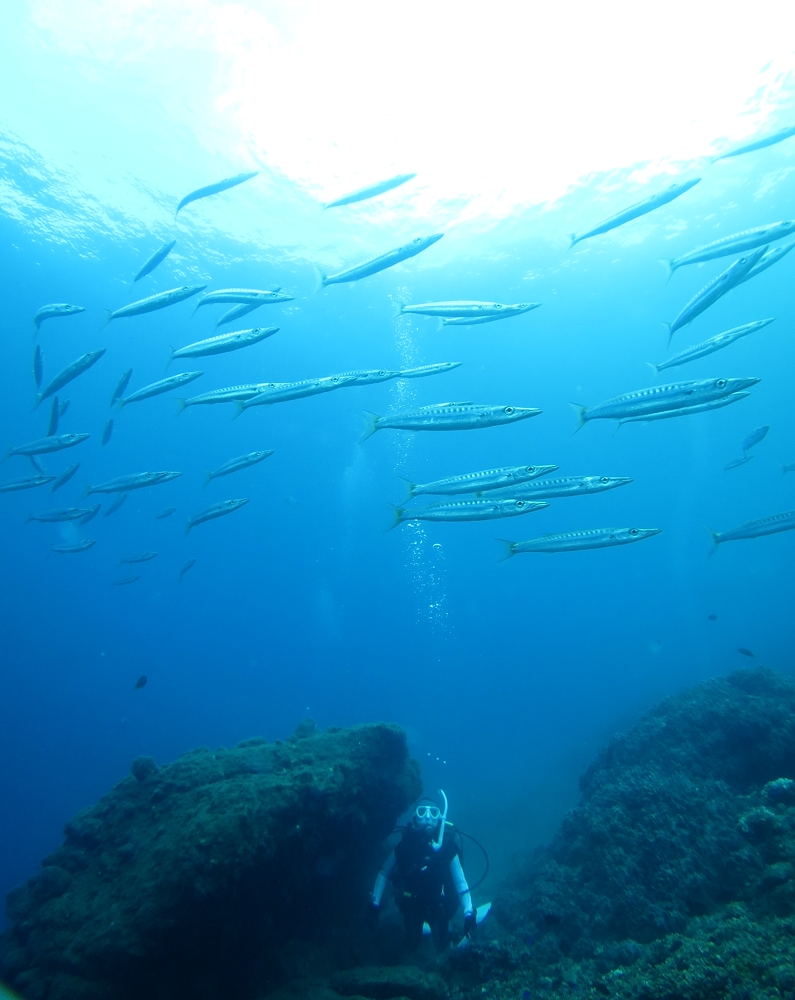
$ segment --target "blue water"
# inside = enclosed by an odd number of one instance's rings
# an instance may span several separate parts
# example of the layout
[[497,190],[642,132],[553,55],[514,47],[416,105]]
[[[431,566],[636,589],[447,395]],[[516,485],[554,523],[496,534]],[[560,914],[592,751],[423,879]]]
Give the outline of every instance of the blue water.
[[[419,257],[360,282],[315,292],[313,263],[333,272],[437,229],[401,207],[412,198],[408,187],[386,195],[382,215],[365,205],[323,214],[317,201],[266,169],[248,185],[172,214],[183,193],[249,166],[205,163],[172,192],[141,190],[147,221],[98,198],[20,138],[6,131],[2,138],[0,237],[3,324],[0,405],[3,447],[44,435],[50,404],[33,412],[32,316],[44,303],[66,301],[86,306],[86,313],[42,325],[45,380],[87,350],[108,348],[101,362],[59,394],[71,402],[59,430],[91,433],[88,443],[42,461],[53,474],[79,460],[78,475],[51,499],[49,488],[1,496],[0,896],[29,875],[58,843],[63,822],[122,778],[140,753],[165,762],[198,745],[227,745],[256,734],[283,739],[306,714],[322,727],[388,719],[405,726],[429,791],[444,786],[457,821],[486,842],[498,860],[547,836],[576,796],[576,775],[604,738],[665,694],[751,662],[790,671],[793,645],[792,582],[795,533],[724,545],[711,559],[709,531],[795,507],[795,476],[781,474],[781,463],[795,461],[792,391],[795,254],[730,294],[674,337],[674,351],[742,323],[775,315],[776,323],[703,360],[657,375],[645,363],[666,357],[665,321],[734,258],[681,269],[668,284],[659,260],[746,228],[790,217],[795,203],[795,140],[713,166],[682,164],[683,174],[704,171],[704,180],[681,199],[631,224],[567,250],[566,233],[582,230],[671,182],[665,175],[639,184],[631,169],[585,178],[562,200],[486,226],[450,223],[444,239]],[[239,352],[170,367],[205,372],[184,395],[249,381],[285,381],[349,370],[461,361],[452,373],[337,392],[235,415],[235,405],[194,407],[177,416],[176,392],[119,411],[110,444],[99,445],[111,394],[124,368],[134,368],[130,391],[163,376],[169,350],[211,335],[222,306],[193,311],[193,301],[101,329],[103,311],[180,284],[282,288],[296,297],[290,304],[263,307],[237,326],[279,325],[276,336]],[[418,482],[495,466],[554,462],[562,475],[632,476],[632,485],[594,497],[554,501],[547,510],[501,523],[404,525],[390,532],[390,504],[403,501],[402,476]],[[746,401],[705,415],[624,427],[595,421],[576,434],[571,401],[592,405],[624,391],[681,379],[749,375],[763,378]],[[527,422],[466,433],[413,434],[385,429],[360,445],[363,415],[448,400],[540,407],[544,414]],[[24,522],[30,510],[81,504],[84,486],[129,472],[180,469],[181,479],[132,494],[120,511],[80,530],[97,545],[75,557],[48,554],[66,536],[58,526]],[[499,561],[498,539],[630,524],[662,528],[661,535],[631,547]],[[529,315],[479,327],[439,330],[434,318],[394,318],[395,303],[458,299],[542,302]],[[251,499],[242,511],[183,533],[188,515],[230,496]],[[275,449],[264,463],[204,486],[204,473],[247,451]],[[746,435],[762,423],[772,428],[748,465],[724,473]],[[132,277],[150,253],[170,237],[177,247],[155,272],[132,287]],[[269,213],[296,220],[297,242],[274,244],[268,236]],[[225,232],[225,213],[255,219],[248,239]],[[142,567],[118,567],[119,556],[149,549],[160,554]],[[33,474],[27,459],[13,457],[2,468],[2,480]],[[131,571],[142,578],[127,588],[109,585]],[[173,504],[178,513],[162,522],[154,514]],[[180,584],[179,568],[191,557],[197,562]]]

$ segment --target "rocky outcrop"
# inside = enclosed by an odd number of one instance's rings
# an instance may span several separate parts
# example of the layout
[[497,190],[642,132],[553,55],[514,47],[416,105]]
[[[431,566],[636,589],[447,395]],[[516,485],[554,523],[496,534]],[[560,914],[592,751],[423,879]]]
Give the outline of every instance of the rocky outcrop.
[[131,774],[99,802],[66,824],[64,845],[44,860],[41,873],[10,894],[7,903],[11,927],[0,944],[0,976],[30,1000],[122,1000],[144,996],[159,1000],[254,997],[274,986],[283,976],[285,951],[296,941],[337,939],[356,923],[366,881],[377,867],[381,845],[398,816],[421,791],[418,765],[409,758],[405,736],[396,726],[374,725],[318,733],[306,722],[288,742],[273,744],[254,739],[229,749],[199,749],[160,769],[149,757],[134,761]]

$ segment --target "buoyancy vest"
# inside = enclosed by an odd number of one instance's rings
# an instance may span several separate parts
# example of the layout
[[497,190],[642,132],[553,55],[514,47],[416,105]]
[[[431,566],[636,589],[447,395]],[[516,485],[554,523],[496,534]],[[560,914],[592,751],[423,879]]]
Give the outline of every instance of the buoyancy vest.
[[450,871],[450,864],[459,851],[455,838],[451,836],[445,838],[439,851],[435,851],[426,831],[409,826],[404,832],[401,840],[394,849],[396,863],[392,875],[396,903],[412,901],[422,905],[436,904],[443,894],[455,896],[457,892]]

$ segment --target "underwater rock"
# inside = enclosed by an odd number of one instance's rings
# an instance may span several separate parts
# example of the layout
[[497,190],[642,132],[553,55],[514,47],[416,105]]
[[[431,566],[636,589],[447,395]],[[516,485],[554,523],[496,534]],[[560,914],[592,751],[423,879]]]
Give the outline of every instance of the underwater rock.
[[122,1000],[135,997],[255,997],[283,977],[282,951],[291,942],[340,936],[358,920],[358,905],[398,815],[421,793],[418,764],[409,758],[405,734],[395,725],[371,725],[322,733],[305,721],[293,738],[276,745],[253,739],[230,749],[197,749],[158,769],[151,758],[136,758],[131,773],[100,801],[65,824],[65,843],[43,861],[42,872],[8,894],[7,906],[11,927],[0,939],[0,976],[29,1000]]
[[[541,849],[495,900],[492,912],[504,936],[503,946],[513,950],[519,971],[505,974],[499,996],[521,996],[523,989],[535,1000],[579,993],[630,1000],[644,998],[795,997],[795,809],[795,685],[790,679],[759,667],[708,682],[666,700],[642,718],[630,732],[612,739],[581,777],[581,803],[567,815],[549,847]],[[475,965],[480,948],[466,959]]]
[[360,967],[338,973],[331,977],[330,984],[335,993],[344,997],[365,997],[371,1000],[392,1000],[404,997],[410,1000],[447,1000],[449,993],[445,981],[437,974],[409,966]]

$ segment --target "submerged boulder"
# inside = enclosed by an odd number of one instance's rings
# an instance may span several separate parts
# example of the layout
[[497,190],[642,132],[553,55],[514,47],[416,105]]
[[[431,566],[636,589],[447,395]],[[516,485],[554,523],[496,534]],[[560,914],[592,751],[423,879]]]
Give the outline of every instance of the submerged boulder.
[[7,906],[11,927],[0,943],[0,977],[31,1000],[117,1000],[145,996],[166,1000],[254,997],[282,976],[284,949],[295,941],[343,936],[357,919],[360,896],[397,817],[420,793],[419,767],[409,756],[404,732],[393,725],[370,725],[321,733],[305,721],[288,742],[271,744],[255,738],[230,749],[198,749],[159,769],[151,758],[137,758],[129,775],[95,805],[66,823],[64,844],[44,860],[41,873],[8,895]]

